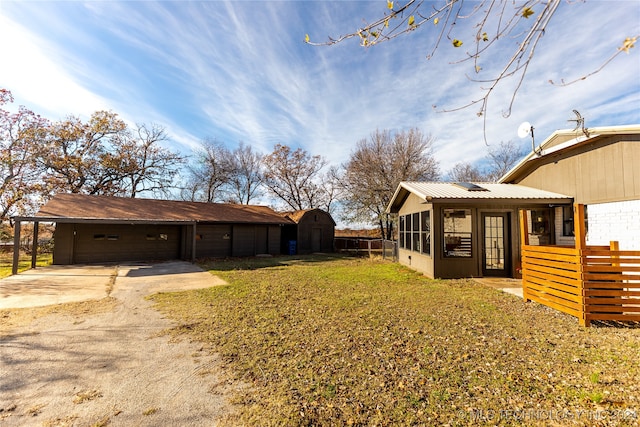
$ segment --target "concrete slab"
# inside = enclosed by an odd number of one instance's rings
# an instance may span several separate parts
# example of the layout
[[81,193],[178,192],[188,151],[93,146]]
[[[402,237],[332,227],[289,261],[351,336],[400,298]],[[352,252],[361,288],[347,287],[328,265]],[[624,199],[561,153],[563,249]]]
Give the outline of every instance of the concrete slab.
[[135,263],[115,265],[80,265],[40,267],[0,280],[0,309],[34,307],[104,298],[109,295],[116,296],[120,293],[131,291],[147,294],[203,288],[226,284],[223,280],[204,271],[196,265],[182,260],[158,263]]
[[503,278],[499,278],[486,277],[482,278],[474,278],[473,280],[477,282],[486,286],[491,287],[516,296],[523,298],[522,281],[521,279]]
[[117,272],[117,266],[113,265],[108,266],[88,265],[74,265],[70,266],[58,266],[38,267],[0,280],[0,309],[33,307],[105,298],[108,294],[110,284]]

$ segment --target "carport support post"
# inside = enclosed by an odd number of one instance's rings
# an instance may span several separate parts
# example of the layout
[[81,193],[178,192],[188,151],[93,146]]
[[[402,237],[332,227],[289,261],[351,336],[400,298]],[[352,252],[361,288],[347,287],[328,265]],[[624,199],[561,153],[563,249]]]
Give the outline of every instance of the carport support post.
[[192,262],[195,262],[196,258],[196,231],[197,233],[196,226],[197,222],[194,221],[193,226],[192,246]]
[[16,218],[14,226],[14,239],[13,252],[12,275],[16,275],[18,271],[19,255],[20,237],[21,225],[21,221]]
[[32,251],[31,268],[36,268],[37,259],[38,239],[39,222],[34,222],[33,229],[33,238]]

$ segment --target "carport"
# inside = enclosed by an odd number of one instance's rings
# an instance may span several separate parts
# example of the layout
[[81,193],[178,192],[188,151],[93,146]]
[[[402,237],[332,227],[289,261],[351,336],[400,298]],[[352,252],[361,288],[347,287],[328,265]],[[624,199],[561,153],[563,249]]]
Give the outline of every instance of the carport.
[[76,194],[60,194],[51,199],[34,217],[13,217],[15,228],[14,233],[13,274],[17,273],[21,224],[28,221],[34,223],[34,233],[32,253],[32,267],[36,267],[38,228],[40,223],[55,223],[53,263],[61,265],[84,263],[173,260],[174,259],[193,260],[197,257],[251,256],[261,254],[279,255],[283,226],[295,223],[265,206],[225,204],[111,197]]
[[[54,264],[70,264],[100,262],[112,262],[132,260],[190,259],[195,261],[196,251],[197,221],[170,221],[126,220],[111,218],[97,219],[36,216],[37,217],[14,217],[14,237],[12,274],[17,274],[22,222],[33,222],[33,241],[31,251],[31,267],[35,269],[38,250],[38,231],[40,223],[55,223],[57,236],[60,230],[73,234],[74,239],[61,239]],[[104,243],[110,247],[97,254],[94,247],[96,242]],[[134,239],[143,235],[147,245],[132,245]],[[168,245],[158,246],[157,241]],[[186,237],[190,237],[189,242],[184,241]],[[96,230],[106,232],[91,233]],[[90,235],[96,236],[90,241]],[[186,250],[189,243],[191,250]],[[185,238],[178,240],[179,235]],[[155,234],[150,231],[160,231]]]

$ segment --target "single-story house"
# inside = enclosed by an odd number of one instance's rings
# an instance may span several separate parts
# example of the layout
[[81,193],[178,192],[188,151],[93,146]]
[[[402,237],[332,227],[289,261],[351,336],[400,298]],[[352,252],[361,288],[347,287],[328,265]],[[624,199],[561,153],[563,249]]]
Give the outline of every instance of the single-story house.
[[292,212],[287,212],[282,214],[296,225],[294,226],[287,225],[283,227],[283,243],[286,247],[283,253],[296,254],[307,254],[319,252],[334,252],[335,221],[329,213],[321,209],[316,208],[314,209],[300,210]]
[[[586,245],[609,245],[610,241],[618,241],[621,250],[640,250],[640,125],[621,126],[602,127],[556,131],[498,181],[502,183],[517,184],[548,191],[570,195],[576,203],[585,205],[587,226]],[[573,245],[573,210],[566,207],[556,206],[544,215],[552,219],[554,232],[545,244]]]
[[548,211],[550,206],[572,206],[572,197],[557,193],[514,184],[480,183],[405,182],[401,181],[387,208],[387,212],[398,215],[398,261],[432,278],[452,278],[492,276],[501,277],[518,277],[520,254],[519,222],[518,210],[529,208],[540,221],[534,223],[534,233],[542,235],[549,233],[549,218],[541,213]]
[[610,241],[618,241],[620,250],[640,250],[640,124],[556,131],[499,180],[497,184],[475,183],[400,183],[386,211],[399,215],[399,261],[431,277],[452,278],[490,276],[519,277],[521,245],[518,210],[526,211],[527,226],[526,237],[530,245],[575,245],[573,204],[586,206],[587,246],[609,245]]
[[[21,222],[30,221],[36,223],[55,223],[53,264],[66,264],[144,260],[189,259],[204,257],[249,256],[264,254],[281,254],[281,231],[284,226],[294,225],[293,221],[265,206],[225,204],[98,196],[79,194],[58,194],[42,207],[34,217],[15,217],[15,236],[19,239]],[[14,268],[17,264],[17,251],[14,251]]]

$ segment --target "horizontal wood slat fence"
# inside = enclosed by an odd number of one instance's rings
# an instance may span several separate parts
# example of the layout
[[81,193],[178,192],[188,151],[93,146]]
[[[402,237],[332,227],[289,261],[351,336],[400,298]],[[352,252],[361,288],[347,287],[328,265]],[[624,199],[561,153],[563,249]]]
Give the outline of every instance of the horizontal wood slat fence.
[[585,246],[582,227],[584,214],[583,205],[576,205],[576,247],[550,246],[537,246],[528,244],[526,214],[521,210],[522,266],[523,298],[527,301],[532,300],[578,318],[581,325],[589,326],[592,320],[625,321],[640,321],[640,251],[619,251],[617,242],[611,242],[610,246]]

